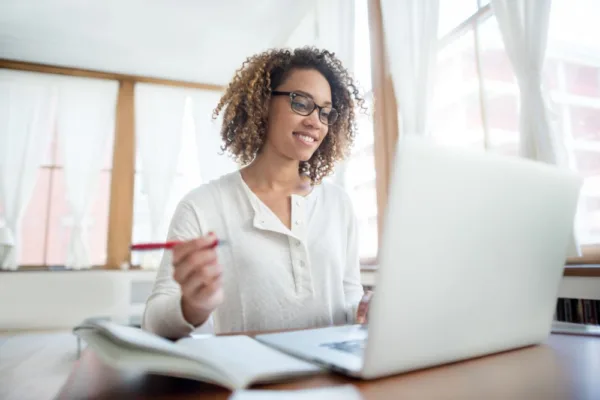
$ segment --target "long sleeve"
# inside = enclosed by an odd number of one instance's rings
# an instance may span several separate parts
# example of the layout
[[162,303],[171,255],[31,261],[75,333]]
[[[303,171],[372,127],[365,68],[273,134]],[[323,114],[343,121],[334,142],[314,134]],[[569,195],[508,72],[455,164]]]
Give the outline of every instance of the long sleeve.
[[[165,250],[156,278],[152,293],[147,300],[141,328],[163,337],[178,338],[188,335],[196,329],[207,332],[212,331],[212,317],[201,327],[195,327],[187,322],[183,315],[181,305],[181,289],[179,285],[173,278],[172,253]],[[177,207],[169,227],[168,240],[189,240],[202,236],[199,220],[193,208],[184,200]]]
[[354,323],[356,319],[356,314],[359,302],[364,294],[364,290],[361,281],[359,253],[358,228],[357,218],[352,207],[350,205],[349,210],[348,241],[346,269],[344,273],[344,282],[343,280],[347,320],[348,323]]

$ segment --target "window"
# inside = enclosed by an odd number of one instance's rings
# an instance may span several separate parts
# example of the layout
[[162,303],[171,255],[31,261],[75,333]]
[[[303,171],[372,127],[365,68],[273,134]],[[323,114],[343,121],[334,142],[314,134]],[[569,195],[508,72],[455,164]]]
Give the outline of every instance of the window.
[[[134,207],[132,237],[132,242],[136,243],[163,240],[167,237],[169,224],[179,202],[192,190],[205,183],[237,169],[236,163],[226,154],[221,154],[220,120],[212,120],[212,113],[222,93],[214,91],[166,88],[154,85],[144,85],[137,94],[155,99],[160,103],[145,103],[149,108],[144,111],[140,109],[136,116],[140,120],[146,118],[149,124],[138,124],[139,129],[150,128],[159,121],[161,129],[152,133],[156,135],[163,135],[163,130],[181,129],[181,143],[173,159],[177,163],[174,180],[168,194],[164,211],[162,216],[153,216],[150,208],[148,188],[144,187],[144,165],[140,149],[137,150],[134,190]],[[151,252],[137,253],[133,252],[131,264],[154,268],[160,261],[162,252]],[[157,157],[171,157],[169,149],[155,146],[151,151],[156,153],[150,159]],[[152,237],[152,218],[159,218],[162,225],[158,228],[160,240]],[[158,108],[164,114],[170,113],[169,118],[154,120],[154,114]],[[167,109],[163,107],[164,95],[171,96],[166,101],[178,104]],[[163,168],[167,168],[166,163]]]
[[[18,261],[20,265],[37,266],[61,266],[65,265],[71,228],[69,219],[70,211],[65,195],[66,191],[62,152],[56,130],[54,130],[49,148],[39,171],[33,194],[24,214],[21,227],[21,249]],[[90,211],[88,225],[88,234],[90,254],[92,265],[104,265],[106,261],[106,252],[112,156],[112,146],[108,146],[110,150],[105,153],[103,166]]]
[[[179,154],[176,175],[168,200],[164,216],[163,237],[167,237],[168,225],[178,203],[187,193],[202,183],[198,161],[196,140],[191,98],[187,97],[183,116],[181,149]],[[151,218],[148,201],[148,196],[143,184],[142,175],[142,164],[138,155],[136,162],[135,184],[134,191],[134,210],[132,242],[151,242]],[[151,253],[140,253],[132,252],[132,265],[140,265],[143,255]]]
[[[4,111],[10,116],[4,130],[7,155],[16,156],[8,164],[5,177],[19,179],[6,186],[3,195],[15,202],[25,194],[25,204],[13,204],[14,210],[23,209],[16,234],[20,238],[15,260],[17,265],[32,267],[62,267],[69,263],[76,268],[85,263],[104,266],[107,258],[107,238],[115,106],[118,85],[117,81],[80,78],[6,70],[2,70],[2,99],[10,101]],[[81,230],[76,229],[75,210],[84,215]],[[95,162],[90,162],[88,154],[96,156]],[[76,243],[71,241],[74,234],[80,240]],[[32,187],[30,194],[22,189]],[[15,218],[4,214],[0,218]],[[35,171],[35,175],[31,175],[25,171]],[[4,257],[9,253],[4,251],[0,256]]]
[[[477,7],[477,0],[458,2],[451,0],[441,0],[439,28],[442,46],[439,51],[431,119],[433,136],[438,142],[514,156],[519,155],[519,89],[502,41],[496,20],[489,7]],[[573,167],[585,178],[578,220],[578,235],[583,244],[600,244],[600,47],[594,39],[600,35],[600,28],[593,17],[600,12],[600,4],[591,0],[576,2],[554,0],[550,18],[550,27],[543,80],[549,96],[552,114],[572,156]],[[453,7],[454,13],[443,13],[444,7]],[[471,24],[464,24],[470,18]],[[463,23],[463,29],[456,28]],[[462,20],[456,14],[462,15]]]
[[354,76],[365,95],[367,110],[359,112],[357,116],[358,131],[351,155],[342,166],[338,167],[341,171],[342,183],[350,195],[358,219],[359,253],[361,259],[376,257],[378,245],[377,204],[375,178],[373,138],[373,97],[372,93],[369,34],[367,0],[358,0],[355,4],[355,43]]

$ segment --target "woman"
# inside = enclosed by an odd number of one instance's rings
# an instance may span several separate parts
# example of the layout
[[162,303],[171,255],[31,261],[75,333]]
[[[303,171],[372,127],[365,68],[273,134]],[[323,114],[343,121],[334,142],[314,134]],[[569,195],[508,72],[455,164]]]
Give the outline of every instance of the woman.
[[[187,335],[194,329],[216,333],[316,327],[356,322],[358,306],[363,294],[360,278],[356,221],[349,198],[341,188],[321,180],[333,172],[334,164],[345,156],[353,141],[355,133],[354,116],[355,101],[361,107],[363,102],[350,76],[333,53],[309,48],[293,50],[272,50],[249,58],[238,71],[215,109],[214,117],[223,112],[222,137],[225,149],[233,155],[243,168],[197,188],[187,195],[177,207],[169,229],[169,239],[183,242],[164,255],[152,294],[147,301],[143,327],[161,336],[176,338]],[[357,318],[362,319],[367,310],[362,306]],[[216,246],[217,240],[224,240],[225,244]]]

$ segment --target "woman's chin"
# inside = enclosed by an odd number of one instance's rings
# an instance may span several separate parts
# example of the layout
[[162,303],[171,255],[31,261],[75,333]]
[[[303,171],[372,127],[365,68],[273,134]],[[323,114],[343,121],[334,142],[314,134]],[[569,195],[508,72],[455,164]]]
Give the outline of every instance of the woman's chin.
[[296,151],[290,152],[286,155],[289,159],[296,160],[300,162],[305,162],[310,160],[314,153],[315,152],[311,150],[309,151],[305,150],[303,151]]
[[310,152],[312,153],[307,153],[299,155],[299,156],[297,159],[301,162],[305,162],[309,161],[312,157],[314,153],[315,152]]

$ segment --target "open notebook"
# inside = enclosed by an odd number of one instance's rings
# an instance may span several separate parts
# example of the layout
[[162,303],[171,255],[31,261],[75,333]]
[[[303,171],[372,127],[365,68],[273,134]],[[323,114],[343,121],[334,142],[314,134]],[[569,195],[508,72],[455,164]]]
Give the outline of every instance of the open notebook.
[[203,338],[203,339],[186,338],[173,342],[137,328],[124,326],[108,321],[90,320],[74,328],[74,333],[87,343],[89,347],[106,363],[116,368],[132,368],[153,373],[193,379],[216,384],[232,390],[241,389],[260,383],[269,383],[323,372],[322,368],[287,355],[260,343],[250,337],[241,335]]

